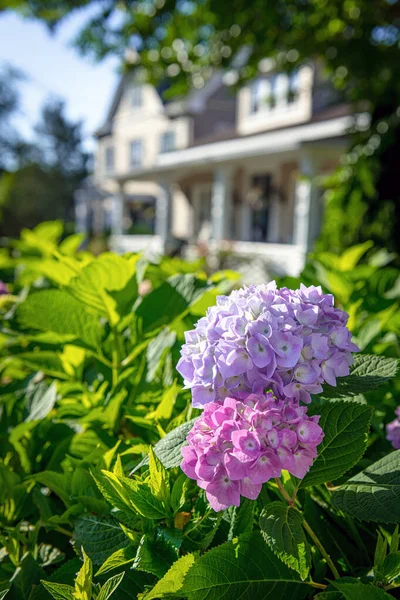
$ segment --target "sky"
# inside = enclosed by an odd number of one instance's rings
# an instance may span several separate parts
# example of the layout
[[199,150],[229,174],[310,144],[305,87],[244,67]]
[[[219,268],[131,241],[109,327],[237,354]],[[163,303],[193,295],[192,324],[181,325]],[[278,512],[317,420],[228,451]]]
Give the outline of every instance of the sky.
[[21,99],[21,107],[19,113],[14,120],[14,124],[25,137],[31,137],[33,128],[40,115],[40,109],[45,100],[51,96],[66,99],[67,114],[70,119],[83,121],[86,148],[92,150],[94,146],[93,133],[102,123],[105,117],[118,81],[118,62],[116,58],[110,58],[99,64],[81,55],[72,46],[71,41],[84,21],[84,15],[80,13],[70,17],[60,25],[55,34],[49,33],[45,26],[39,22],[24,19],[11,12],[0,13],[0,69],[6,64],[20,69],[27,78],[19,84]]

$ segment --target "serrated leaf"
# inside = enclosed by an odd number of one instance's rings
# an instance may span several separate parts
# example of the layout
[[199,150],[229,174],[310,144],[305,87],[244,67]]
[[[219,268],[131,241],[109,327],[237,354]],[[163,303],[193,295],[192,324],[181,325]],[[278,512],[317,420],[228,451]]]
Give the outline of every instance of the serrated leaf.
[[301,483],[302,487],[333,481],[342,475],[358,462],[365,451],[367,444],[367,436],[373,412],[372,408],[366,405],[349,401],[338,401],[325,404],[319,411],[321,416],[319,423],[325,434],[321,443],[317,448],[318,456]]
[[55,600],[74,600],[74,595],[73,597],[74,589],[72,586],[65,584],[51,582],[42,580],[41,582],[43,586],[51,595]]
[[[197,419],[192,419],[171,431],[158,442],[155,445],[153,449],[155,453],[161,461],[166,469],[179,466],[183,459],[181,452],[181,448],[187,443],[186,438],[189,432]],[[148,464],[149,459],[147,455],[132,471],[131,475],[143,466]]]
[[31,294],[26,300],[19,305],[16,312],[16,318],[21,325],[30,329],[35,329],[43,331],[50,331],[64,336],[67,341],[75,340],[81,342],[86,348],[95,349],[99,347],[103,332],[97,317],[86,310],[83,305],[64,290],[50,289]]
[[396,450],[373,464],[358,474],[354,476],[333,493],[332,502],[335,507],[350,515],[362,520],[389,523],[400,523],[400,450]]
[[109,556],[101,566],[95,575],[98,576],[125,565],[128,564],[134,560],[136,553],[136,549],[131,545],[124,547],[119,549]]
[[250,499],[242,498],[239,507],[230,507],[227,512],[230,518],[230,527],[228,537],[229,542],[234,538],[242,534],[249,533],[253,530],[254,520],[254,515],[256,507],[256,503]]
[[183,556],[176,561],[168,571],[157,583],[152,590],[140,596],[140,600],[156,600],[172,594],[178,593],[182,587],[187,573],[193,564],[194,562],[194,558],[193,554],[188,554]]
[[200,279],[192,274],[179,274],[169,278],[153,291],[145,296],[136,310],[136,315],[142,319],[144,330],[148,331],[156,329],[161,326],[170,322],[185,313],[192,303],[194,303],[206,292],[212,287],[204,279]]
[[149,486],[145,483],[134,481],[126,477],[117,477],[114,473],[107,471],[102,471],[102,480],[97,475],[96,480],[100,489],[110,503],[120,510],[129,509],[144,517],[151,519],[159,519],[165,517],[165,510],[163,505],[152,493]]
[[392,599],[392,596],[388,594],[382,589],[369,584],[365,584],[358,581],[353,583],[351,582],[342,582],[338,580],[330,583],[341,592],[346,600],[388,600]]
[[155,539],[149,533],[142,536],[132,567],[132,569],[149,573],[156,575],[159,579],[163,577],[176,559],[177,555],[174,549],[162,536],[158,535]]
[[155,454],[152,448],[150,448],[149,455],[149,464],[150,478],[149,483],[152,494],[159,500],[164,502],[168,500],[170,495],[169,488],[169,482],[168,473],[158,457]]
[[135,274],[136,257],[125,258],[114,254],[106,253],[89,263],[81,270],[80,274],[69,282],[68,289],[69,293],[81,303],[108,319],[114,326],[132,305],[137,296],[137,284]]
[[338,398],[362,394],[377,388],[385,384],[396,375],[398,367],[398,359],[394,358],[389,358],[381,356],[358,354],[354,356],[354,362],[350,370],[351,371],[349,376],[337,378],[337,387],[325,385],[321,397],[328,398]]
[[309,546],[302,525],[303,521],[303,517],[299,511],[294,507],[290,507],[281,502],[277,501],[269,504],[262,510],[259,521],[262,534],[265,540],[274,553],[289,567],[298,572],[303,581],[307,578],[311,565],[311,556]]
[[118,550],[131,544],[121,528],[117,520],[110,516],[105,516],[101,518],[93,515],[85,515],[77,519],[75,523],[74,534],[75,542],[78,547],[83,546],[95,565],[101,565],[110,556]]
[[108,579],[102,587],[98,595],[96,600],[108,600],[115,591],[119,586],[123,579],[125,574],[123,571],[122,573],[114,575],[114,576]]
[[297,573],[285,566],[266,544],[259,533],[254,533],[242,536],[209,551],[197,560],[187,574],[182,591],[191,600],[219,600],[223,598],[235,598],[243,600],[253,600],[259,598],[265,600],[300,600],[306,597],[311,591],[310,586],[300,580]]
[[87,555],[82,547],[83,560],[83,564],[76,577],[75,582],[75,590],[74,595],[77,600],[91,600],[92,590],[93,568],[91,559]]

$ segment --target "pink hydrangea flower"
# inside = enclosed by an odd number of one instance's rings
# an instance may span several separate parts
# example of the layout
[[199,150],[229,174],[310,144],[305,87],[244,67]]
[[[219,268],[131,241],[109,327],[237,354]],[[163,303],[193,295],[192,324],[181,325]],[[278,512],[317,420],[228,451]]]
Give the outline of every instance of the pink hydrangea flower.
[[395,449],[400,449],[400,405],[395,409],[396,418],[386,426],[386,437],[392,444]]
[[240,397],[249,393],[260,393],[270,388],[277,397],[310,403],[311,394],[322,393],[322,384],[336,385],[336,378],[348,375],[353,359],[351,353],[360,350],[351,340],[351,333],[347,328],[348,314],[334,307],[333,295],[323,294],[320,287],[300,285],[300,290],[278,289],[273,281],[266,285],[246,287],[232,292],[229,296],[217,297],[217,305],[208,309],[206,317],[200,319],[193,330],[185,334],[186,342],[183,346],[177,369],[184,379],[186,387],[192,389],[192,402],[195,407],[202,407],[210,402],[220,401],[229,396]]
[[318,424],[319,416],[308,417],[306,407],[294,402],[286,402],[276,399],[270,391],[266,394],[250,394],[240,399],[228,396],[222,403],[209,402],[187,437],[188,445],[182,448],[183,461],[181,467],[187,476],[196,480],[198,485],[205,490],[208,500],[215,511],[219,511],[231,506],[239,506],[241,496],[256,500],[261,490],[262,484],[275,477],[280,477],[282,469],[287,470],[298,478],[303,478],[317,455],[317,447],[322,440],[324,433]]

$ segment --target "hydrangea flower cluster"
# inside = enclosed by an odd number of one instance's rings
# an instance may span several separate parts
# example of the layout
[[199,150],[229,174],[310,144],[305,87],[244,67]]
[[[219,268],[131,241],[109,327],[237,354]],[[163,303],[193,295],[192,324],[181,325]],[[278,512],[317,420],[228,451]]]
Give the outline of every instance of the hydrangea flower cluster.
[[183,460],[181,467],[187,476],[197,480],[197,484],[206,491],[208,500],[215,511],[219,511],[233,505],[239,506],[241,496],[256,500],[261,490],[262,484],[275,477],[279,477],[283,468],[299,478],[303,478],[317,455],[316,448],[323,438],[323,431],[318,424],[319,416],[308,417],[306,413],[307,409],[295,402],[286,402],[276,399],[270,391],[265,395],[248,394],[246,398],[238,399],[228,397],[221,403],[209,403],[187,437],[188,445],[182,448]]
[[184,378],[186,387],[191,388],[193,406],[202,407],[210,402],[220,401],[229,396],[240,397],[249,393],[261,393],[266,389],[271,389],[278,398],[286,398],[307,403],[311,400],[310,394],[321,394],[323,382],[336,386],[336,377],[348,375],[353,360],[350,352],[360,350],[351,340],[351,333],[347,328],[348,314],[334,307],[333,295],[323,294],[320,287],[301,285],[299,290],[277,289],[275,281],[264,285],[246,287],[217,298],[217,305],[208,309],[206,317],[200,319],[193,330],[186,332],[185,339],[177,369]]
[[395,449],[400,449],[400,406],[398,406],[395,411],[396,415],[396,419],[395,419],[386,426],[386,437],[392,444]]

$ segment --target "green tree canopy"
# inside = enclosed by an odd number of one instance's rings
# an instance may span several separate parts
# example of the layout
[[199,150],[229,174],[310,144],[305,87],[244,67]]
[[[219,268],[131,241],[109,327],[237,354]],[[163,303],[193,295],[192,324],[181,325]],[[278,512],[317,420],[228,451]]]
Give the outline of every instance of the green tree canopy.
[[14,0],[12,7],[28,16],[44,20],[53,29],[68,14],[83,7],[88,8],[86,20],[75,41],[82,52],[101,59],[109,54],[119,55],[127,70],[141,68],[153,84],[170,79],[169,95],[183,94],[190,87],[202,87],[214,68],[223,68],[232,72],[231,81],[239,83],[255,77],[263,60],[270,58],[278,69],[292,69],[303,62],[312,59],[322,65],[327,76],[356,110],[368,110],[371,115],[370,129],[354,138],[354,146],[336,180],[332,183],[323,244],[339,251],[349,244],[371,237],[378,243],[399,251],[400,197],[398,192],[396,158],[400,149],[400,53],[400,5],[398,0],[279,0],[272,2],[260,0],[192,0],[109,0],[102,2],[83,0],[48,2]]

